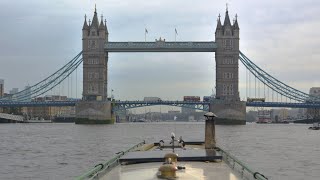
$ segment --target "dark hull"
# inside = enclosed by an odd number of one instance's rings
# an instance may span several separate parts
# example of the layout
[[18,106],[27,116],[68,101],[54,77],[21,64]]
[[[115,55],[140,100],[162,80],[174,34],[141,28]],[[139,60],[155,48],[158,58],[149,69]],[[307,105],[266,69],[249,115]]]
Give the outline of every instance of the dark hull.
[[57,117],[53,119],[52,122],[57,123],[74,123],[75,121],[75,117]]
[[319,122],[319,119],[303,119],[301,120],[297,120],[293,122],[295,123],[308,124],[312,124],[316,122]]
[[20,123],[20,121],[13,120],[0,118],[0,123]]

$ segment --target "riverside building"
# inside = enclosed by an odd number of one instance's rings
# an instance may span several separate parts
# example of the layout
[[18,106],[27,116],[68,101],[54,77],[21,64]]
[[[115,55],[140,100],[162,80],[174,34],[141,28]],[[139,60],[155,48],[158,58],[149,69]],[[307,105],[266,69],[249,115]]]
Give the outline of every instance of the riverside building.
[[3,97],[4,95],[4,80],[2,79],[0,79],[0,97]]

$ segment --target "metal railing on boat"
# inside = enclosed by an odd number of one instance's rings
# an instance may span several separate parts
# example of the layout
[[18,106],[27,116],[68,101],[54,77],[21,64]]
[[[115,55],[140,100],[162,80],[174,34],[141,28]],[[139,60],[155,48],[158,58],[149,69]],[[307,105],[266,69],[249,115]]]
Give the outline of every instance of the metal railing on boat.
[[119,155],[117,155],[111,159],[102,163],[98,164],[93,168],[89,170],[83,174],[75,178],[75,180],[87,180],[95,178],[98,173],[99,172],[108,170],[108,169],[113,167],[119,164],[119,159],[124,155],[134,149],[145,144],[145,141],[143,141],[124,151],[117,153]]
[[[258,172],[254,171],[235,157],[232,155],[223,150],[223,149],[216,147],[216,151],[220,152],[222,156],[224,161],[229,164],[229,165],[233,170],[239,172],[242,178],[250,180],[250,179],[267,180],[269,179],[262,174]],[[249,176],[246,176],[246,171],[248,175],[249,173]],[[239,169],[236,168],[238,167]]]

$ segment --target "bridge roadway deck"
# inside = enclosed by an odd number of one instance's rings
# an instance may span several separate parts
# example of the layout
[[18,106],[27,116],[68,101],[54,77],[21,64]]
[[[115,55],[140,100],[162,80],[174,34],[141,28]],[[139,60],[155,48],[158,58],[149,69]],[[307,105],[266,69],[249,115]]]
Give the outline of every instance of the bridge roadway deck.
[[0,107],[39,107],[48,106],[52,107],[67,106],[75,106],[76,102],[79,102],[77,101],[43,101],[29,102],[25,102],[7,101],[0,101]]
[[216,43],[212,41],[194,42],[172,42],[160,41],[156,41],[154,42],[106,42],[105,45],[105,51],[110,52],[215,52],[217,48],[217,44]]
[[210,102],[196,101],[164,101],[160,100],[158,101],[119,101],[115,102],[115,104],[114,111],[121,110],[129,109],[134,108],[147,106],[160,105],[167,105],[172,106],[183,107],[200,110],[209,111],[209,106]]
[[296,108],[320,108],[320,103],[299,103],[281,102],[246,102],[246,106],[251,107],[279,107]]
[[[30,107],[51,106],[75,106],[76,102],[78,102],[78,100],[74,100],[76,101],[56,101],[34,102],[26,102],[4,101],[0,101],[0,107]],[[145,106],[158,105],[175,105],[179,104],[190,105],[208,105],[211,103],[209,102],[205,102],[201,101],[197,102],[179,101],[155,101],[151,102],[139,101],[115,101],[115,105],[117,106],[126,105],[139,105],[139,107]],[[253,107],[278,107],[297,108],[320,108],[320,103],[296,103],[276,102],[246,102],[246,106]]]

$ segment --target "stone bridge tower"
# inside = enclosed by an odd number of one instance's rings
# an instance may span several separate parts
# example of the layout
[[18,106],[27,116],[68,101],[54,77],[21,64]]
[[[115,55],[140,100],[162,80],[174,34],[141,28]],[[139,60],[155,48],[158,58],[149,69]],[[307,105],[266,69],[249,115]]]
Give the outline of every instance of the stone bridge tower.
[[239,90],[239,35],[239,27],[237,18],[237,14],[235,19],[231,25],[228,10],[227,8],[224,21],[222,26],[219,14],[215,35],[215,41],[217,44],[217,49],[215,53],[216,67],[216,98],[214,102],[210,105],[210,111],[214,112],[220,118],[221,124],[245,124],[245,113],[246,115],[245,103],[240,101]]
[[89,19],[89,25],[87,24],[86,17],[84,23],[82,31],[82,36],[83,58],[83,100],[88,101],[107,101],[107,78],[108,54],[104,50],[104,45],[108,40],[108,32],[107,28],[106,23],[103,22],[103,17],[102,15],[100,24],[97,15],[96,8],[94,14],[92,21],[91,23]]
[[96,8],[95,7],[94,15],[92,19],[92,23],[89,19],[89,24],[87,23],[86,16],[85,18],[82,30],[83,68],[83,94],[82,101],[76,104],[76,124],[105,124],[114,123],[112,112],[111,102],[108,100],[107,95],[108,79],[107,75],[108,69],[108,53],[104,51],[104,46],[107,41],[108,43],[108,31],[107,27],[106,22],[107,21],[103,22],[103,16],[101,16],[100,24],[99,22]]
[[229,17],[228,11],[227,9],[223,25],[221,23],[220,18],[220,14],[218,19],[217,26],[215,34],[215,40],[218,46],[215,56],[216,62],[216,96],[218,99],[229,100],[235,100],[240,101],[239,94],[239,90],[238,86],[239,78],[238,68],[239,66],[238,62],[239,56],[239,28],[237,18],[234,21],[233,26],[231,23]]

